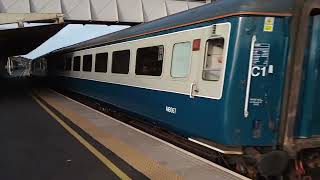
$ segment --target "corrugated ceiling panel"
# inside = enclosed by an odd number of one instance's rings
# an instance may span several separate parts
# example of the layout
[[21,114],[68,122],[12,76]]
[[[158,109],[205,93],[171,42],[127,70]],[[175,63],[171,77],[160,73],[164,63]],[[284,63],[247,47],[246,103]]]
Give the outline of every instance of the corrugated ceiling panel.
[[118,21],[118,15],[117,4],[116,0],[91,0],[91,10],[92,20],[95,21],[108,21],[113,22]]
[[143,4],[144,21],[151,21],[162,17],[167,16],[167,14],[166,5],[164,0],[142,0]]
[[204,5],[204,3],[200,2],[188,2],[189,8],[190,9]]
[[80,20],[84,21],[87,20],[91,20],[91,17],[90,4],[89,0],[61,0],[62,4],[62,11],[64,15],[65,19],[70,20]]
[[29,0],[1,0],[0,3],[0,12],[3,13],[30,13],[30,7]]
[[119,17],[119,21],[124,22],[143,22],[143,17],[141,0],[117,0],[118,9]]
[[30,4],[31,12],[36,13],[62,13],[61,5],[61,1],[59,0],[30,0]]
[[166,0],[167,8],[168,15],[174,14],[182,11],[188,10],[188,3],[183,1],[176,1],[168,0],[167,2]]

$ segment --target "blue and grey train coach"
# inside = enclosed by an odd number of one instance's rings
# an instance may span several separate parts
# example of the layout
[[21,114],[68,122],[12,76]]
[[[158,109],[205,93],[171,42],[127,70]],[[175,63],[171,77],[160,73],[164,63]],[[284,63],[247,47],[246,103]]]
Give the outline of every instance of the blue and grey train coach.
[[252,168],[256,168],[259,173],[266,176],[280,175],[285,171],[302,176],[320,166],[320,111],[316,109],[320,106],[320,0],[314,0],[240,0],[222,0],[204,6],[136,26],[117,32],[57,50],[45,56],[48,60],[48,66],[55,67],[49,71],[59,85],[65,89],[105,102],[142,117],[147,121],[155,122],[195,143],[212,149],[224,155],[229,163],[235,165],[237,172],[250,173]]

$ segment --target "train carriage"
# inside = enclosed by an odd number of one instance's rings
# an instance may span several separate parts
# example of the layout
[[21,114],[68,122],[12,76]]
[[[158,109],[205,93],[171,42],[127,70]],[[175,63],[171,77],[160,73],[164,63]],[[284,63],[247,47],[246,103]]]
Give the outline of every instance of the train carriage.
[[[258,163],[260,173],[267,175],[280,175],[286,168],[288,156],[307,166],[311,163],[297,158],[297,154],[309,148],[308,154],[314,164],[320,164],[319,146],[320,142],[317,138],[320,134],[319,113],[316,108],[320,100],[319,91],[319,37],[320,19],[319,2],[315,0],[306,2],[287,0],[278,1],[250,0],[223,0],[174,15],[140,25],[57,50],[45,56],[48,60],[48,66],[55,67],[49,71],[59,86],[64,88],[107,103],[142,117],[148,121],[156,122],[190,140],[226,155],[251,155]],[[276,158],[280,161],[277,165],[271,161]]]

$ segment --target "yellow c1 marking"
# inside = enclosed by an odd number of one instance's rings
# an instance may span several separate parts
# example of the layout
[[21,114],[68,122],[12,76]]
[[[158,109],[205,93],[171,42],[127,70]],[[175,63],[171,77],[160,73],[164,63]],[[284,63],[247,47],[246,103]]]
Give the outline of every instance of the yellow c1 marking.
[[62,126],[73,136],[82,144],[93,154],[106,166],[117,175],[120,179],[128,180],[132,179],[129,177],[102,154],[94,147],[82,137],[75,131],[69,126],[60,118],[49,109],[36,97],[32,95],[33,99],[49,114],[57,121],[59,122],[61,126]]

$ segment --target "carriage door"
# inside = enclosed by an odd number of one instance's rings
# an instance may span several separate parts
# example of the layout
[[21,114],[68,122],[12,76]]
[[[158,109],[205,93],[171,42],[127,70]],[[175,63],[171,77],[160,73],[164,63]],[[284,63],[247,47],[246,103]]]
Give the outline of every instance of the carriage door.
[[207,28],[205,33],[207,38],[201,40],[205,42],[204,56],[204,60],[200,72],[198,76],[199,78],[197,84],[193,84],[191,88],[193,92],[190,93],[198,96],[205,97],[215,99],[220,99],[222,96],[223,85],[224,77],[224,73],[226,64],[228,47],[231,25],[230,23],[224,23],[220,24],[213,25],[211,28]]
[[308,43],[306,48],[304,64],[303,71],[303,78],[301,88],[301,103],[300,112],[298,116],[298,121],[297,132],[296,136],[301,138],[312,137],[320,136],[320,113],[319,109],[320,105],[320,47],[320,14],[315,16],[310,16],[309,31],[309,37]]

